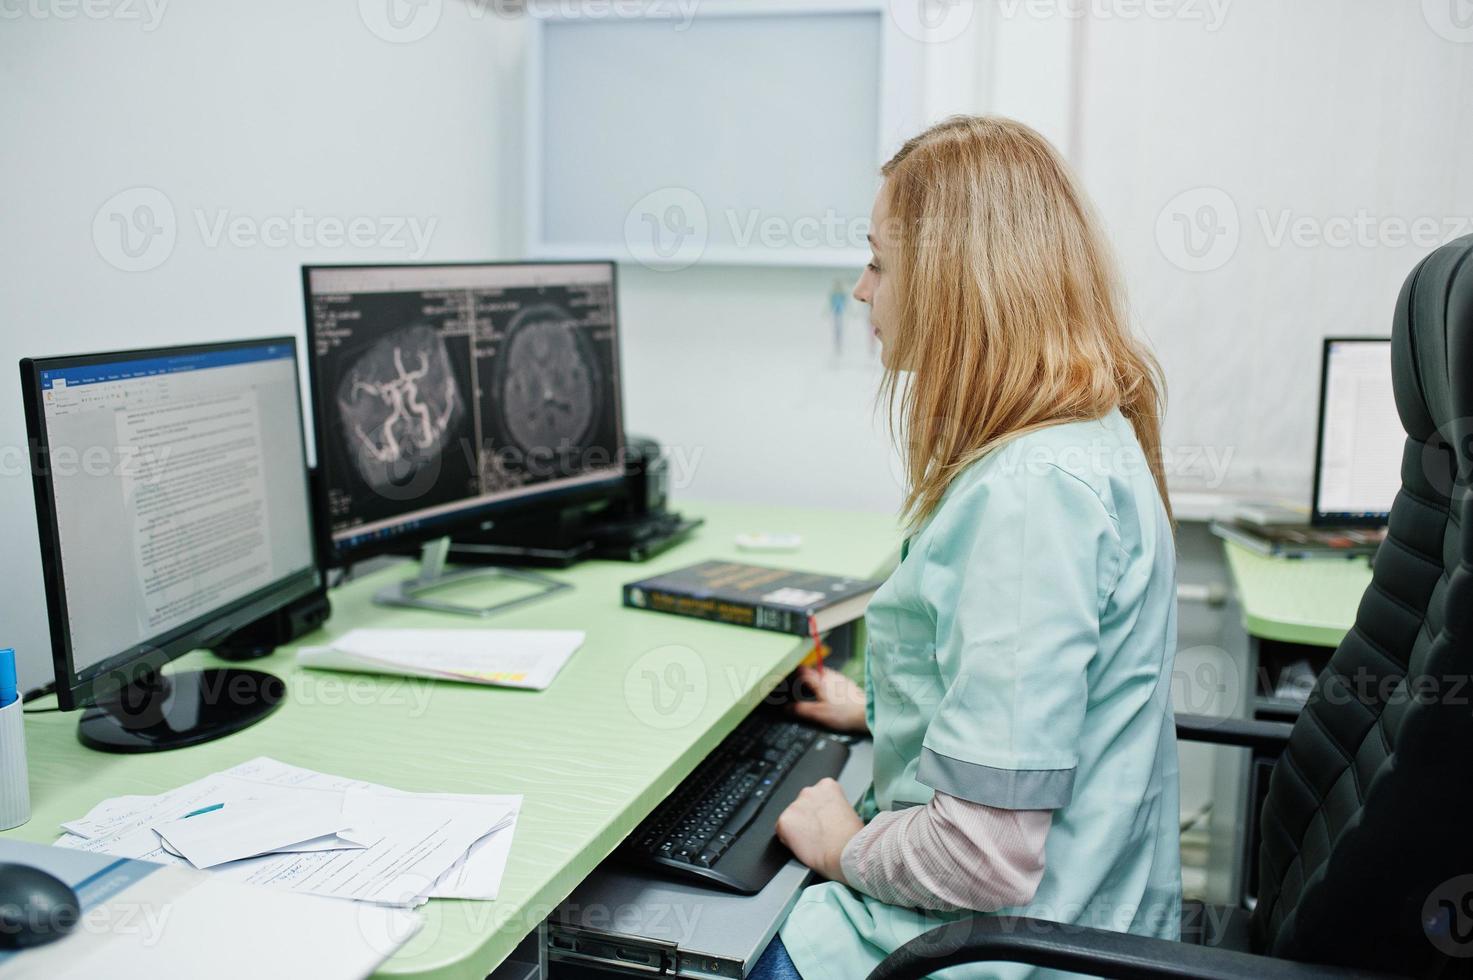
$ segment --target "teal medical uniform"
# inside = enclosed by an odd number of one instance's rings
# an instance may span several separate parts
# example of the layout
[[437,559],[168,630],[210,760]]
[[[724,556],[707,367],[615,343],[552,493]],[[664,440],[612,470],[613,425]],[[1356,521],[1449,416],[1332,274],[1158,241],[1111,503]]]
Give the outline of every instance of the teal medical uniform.
[[[1172,529],[1129,421],[1115,411],[1097,420],[1056,425],[1019,436],[958,474],[930,518],[907,543],[901,562],[867,609],[866,715],[875,743],[874,786],[860,816],[925,804],[936,791],[993,807],[1052,811],[1043,877],[1031,903],[1004,912],[1174,939],[1181,928],[1178,775],[1170,686],[1175,649],[1175,551]],[[902,944],[937,925],[963,916],[888,906],[837,882],[807,888],[780,933],[804,980],[858,980]],[[944,980],[1041,975],[1014,964],[982,964],[943,971]]]

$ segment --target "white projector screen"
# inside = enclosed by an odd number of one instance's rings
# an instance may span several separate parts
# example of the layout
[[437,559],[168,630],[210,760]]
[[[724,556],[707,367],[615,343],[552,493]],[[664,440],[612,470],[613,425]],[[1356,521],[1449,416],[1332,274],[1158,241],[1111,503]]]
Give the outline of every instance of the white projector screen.
[[689,21],[661,18],[538,18],[535,24],[528,80],[527,247],[535,257],[607,256],[676,268],[698,262],[850,266],[865,261],[864,237],[887,133],[903,124],[884,118],[887,56],[894,74],[895,52],[883,7],[873,4],[793,5],[785,12],[756,2],[739,9],[701,6]]

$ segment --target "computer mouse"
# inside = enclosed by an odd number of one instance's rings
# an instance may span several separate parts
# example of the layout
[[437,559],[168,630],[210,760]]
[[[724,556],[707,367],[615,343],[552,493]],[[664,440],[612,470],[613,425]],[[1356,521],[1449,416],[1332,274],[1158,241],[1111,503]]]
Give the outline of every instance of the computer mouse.
[[63,881],[40,869],[20,864],[0,863],[0,950],[17,950],[41,946],[61,938],[71,932],[80,917],[80,908],[76,893]]

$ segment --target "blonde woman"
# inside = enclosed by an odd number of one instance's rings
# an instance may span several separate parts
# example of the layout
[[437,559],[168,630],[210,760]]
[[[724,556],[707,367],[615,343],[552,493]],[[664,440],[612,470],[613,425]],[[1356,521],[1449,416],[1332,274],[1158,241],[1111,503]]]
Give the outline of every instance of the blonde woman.
[[[1114,270],[1086,202],[1049,142],[1022,124],[994,118],[955,118],[912,138],[886,165],[872,217],[873,258],[855,289],[882,344],[888,396],[903,431],[908,480],[905,508],[911,531],[896,570],[875,597],[866,616],[869,643],[864,690],[834,672],[807,671],[802,678],[819,696],[794,710],[838,730],[872,732],[876,757],[873,792],[857,814],[832,779],[806,789],[778,822],[778,836],[827,882],[808,888],[751,977],[858,980],[894,949],[942,921],[971,912],[1011,912],[1174,939],[1179,931],[1178,773],[1168,685],[1175,651],[1175,544],[1159,456],[1162,390],[1154,360],[1129,332]],[[956,969],[947,978],[1020,975],[1022,967],[993,965]]]

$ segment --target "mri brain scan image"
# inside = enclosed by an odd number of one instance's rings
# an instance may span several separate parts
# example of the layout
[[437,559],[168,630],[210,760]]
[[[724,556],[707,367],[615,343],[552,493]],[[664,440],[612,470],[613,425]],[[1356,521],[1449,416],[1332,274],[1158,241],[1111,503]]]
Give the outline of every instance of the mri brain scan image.
[[566,310],[552,304],[541,304],[523,309],[510,321],[496,382],[506,433],[523,451],[554,450],[564,445],[581,445],[592,427],[601,398],[601,375],[585,339]]
[[403,328],[386,335],[358,357],[340,381],[337,394],[348,454],[362,479],[376,490],[402,484],[436,461],[450,442],[465,405],[445,343],[431,327],[421,324]]

